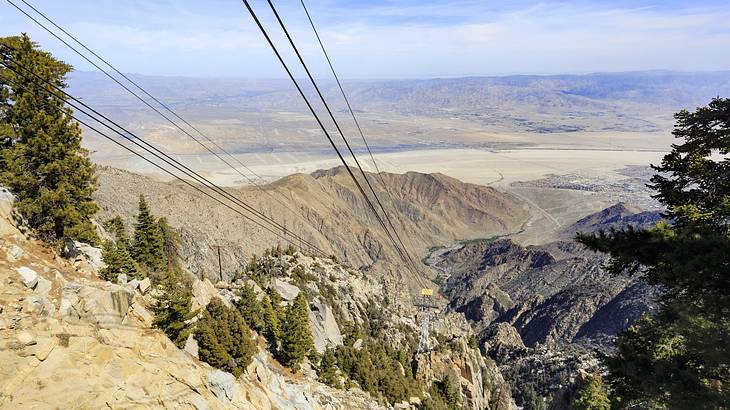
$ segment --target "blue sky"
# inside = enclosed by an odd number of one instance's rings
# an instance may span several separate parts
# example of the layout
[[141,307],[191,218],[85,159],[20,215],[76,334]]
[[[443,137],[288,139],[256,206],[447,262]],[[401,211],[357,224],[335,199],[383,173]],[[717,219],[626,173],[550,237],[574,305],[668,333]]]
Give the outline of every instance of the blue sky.
[[[653,1],[601,0],[587,1],[495,1],[483,0],[435,1],[431,0],[375,1],[308,0],[308,5],[339,72],[343,78],[413,78],[473,75],[577,73],[661,69],[689,71],[730,69],[730,1]],[[279,78],[285,75],[239,0],[27,0],[124,71],[148,74],[168,75]],[[91,69],[88,65],[5,2],[0,3],[0,35],[10,35],[25,31],[45,47],[80,69]],[[327,76],[326,67],[298,0],[280,0],[275,2],[317,76]],[[264,0],[251,0],[283,51],[288,49]],[[22,0],[11,0],[24,8]]]

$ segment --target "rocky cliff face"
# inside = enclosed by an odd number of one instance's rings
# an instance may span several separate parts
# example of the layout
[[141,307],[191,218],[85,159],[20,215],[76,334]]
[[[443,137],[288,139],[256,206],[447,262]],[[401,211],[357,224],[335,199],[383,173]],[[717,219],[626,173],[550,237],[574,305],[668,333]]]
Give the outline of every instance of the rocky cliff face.
[[[258,354],[244,376],[235,380],[232,375],[214,369],[173,345],[165,335],[151,327],[152,317],[149,308],[152,298],[148,280],[120,285],[98,280],[89,256],[82,253],[70,260],[60,257],[43,243],[29,238],[17,228],[8,195],[0,198],[0,280],[2,291],[0,297],[0,408],[103,408],[278,409],[282,408],[315,409],[351,408],[378,409],[383,407],[358,389],[345,391],[332,389],[306,377],[289,375],[263,351]],[[198,305],[203,305],[213,297],[224,297],[209,283],[199,282],[196,287]]]
[[[522,246],[508,239],[474,242],[446,253],[439,265],[453,272],[444,287],[444,293],[450,301],[450,307],[464,314],[484,339],[492,332],[487,329],[493,323],[509,323],[516,328],[527,347],[542,345],[553,347],[570,343],[603,341],[623,329],[652,307],[653,290],[646,284],[633,278],[611,276],[600,268],[607,260],[605,256],[586,250],[583,246],[571,241],[559,241],[539,246]],[[660,218],[653,212],[633,212],[620,204],[580,220],[565,231],[574,233],[582,231],[593,232],[603,229],[622,228],[631,225],[639,227],[655,224]]]
[[[478,334],[478,340],[484,351],[497,362],[514,389],[519,404],[531,408],[536,404],[529,401],[536,396],[549,397],[555,408],[566,408],[571,384],[579,370],[594,368],[597,364],[593,349],[609,349],[615,335],[626,328],[643,314],[653,311],[658,290],[635,278],[608,275],[601,267],[608,260],[605,256],[591,252],[575,242],[562,240],[539,246],[522,246],[508,239],[472,242],[444,253],[438,266],[452,273],[442,289],[449,302],[449,308],[464,315]],[[654,225],[661,218],[655,213],[639,212],[618,204],[582,219],[563,231],[565,236],[613,228],[620,229],[631,225],[641,228]]]
[[[244,374],[239,379],[197,360],[195,343],[190,339],[184,350],[179,349],[161,332],[153,328],[151,308],[156,290],[148,280],[113,283],[98,280],[97,269],[103,265],[95,249],[82,244],[69,244],[69,260],[19,230],[11,214],[12,205],[8,194],[0,198],[0,282],[4,288],[0,295],[0,386],[0,408],[44,408],[50,406],[62,408],[183,408],[206,409],[230,408],[253,409],[377,409],[389,407],[356,387],[345,390],[334,389],[319,383],[310,367],[295,375],[281,366],[268,354],[259,339],[260,350]],[[320,259],[297,253],[270,257],[275,273],[270,282],[287,302],[305,291],[310,301],[310,320],[317,350],[342,344],[341,325],[346,322],[360,323],[372,327],[374,313],[386,331],[384,335],[394,347],[404,343],[407,335],[417,331],[416,313],[403,277],[394,274],[382,277],[344,266],[330,259]],[[515,409],[511,391],[494,362],[466,343],[469,329],[463,318],[455,317],[457,324],[441,325],[430,344],[440,347],[417,356],[416,377],[424,383],[424,389],[447,373],[458,375],[460,396],[465,409]],[[207,278],[193,283],[194,308],[202,308],[214,297],[230,305],[245,280],[212,284]],[[397,403],[394,408],[416,409],[421,399],[415,398],[409,402]]]

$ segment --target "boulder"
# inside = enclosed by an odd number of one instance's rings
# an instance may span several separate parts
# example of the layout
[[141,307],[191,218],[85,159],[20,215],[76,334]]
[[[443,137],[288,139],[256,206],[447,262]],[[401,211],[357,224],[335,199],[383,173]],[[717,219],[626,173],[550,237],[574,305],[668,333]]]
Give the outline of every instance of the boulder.
[[233,306],[230,301],[220,296],[217,290],[207,278],[203,280],[195,279],[192,285],[193,301],[192,306],[193,310],[204,309],[210,301],[212,297],[218,297],[229,307]]
[[69,259],[75,259],[82,257],[94,271],[98,271],[106,266],[103,261],[101,249],[82,242],[67,239],[65,240],[61,250],[62,255]]
[[21,275],[23,283],[27,287],[32,289],[36,287],[38,280],[39,274],[32,269],[24,266],[16,269],[17,272]]
[[137,279],[132,279],[125,284],[125,287],[133,291],[137,289],[139,287],[140,281]]
[[230,403],[233,399],[235,395],[237,386],[235,378],[232,374],[218,370],[214,370],[208,374],[207,378],[208,386],[212,393],[223,403]]
[[33,336],[28,332],[23,331],[25,332],[20,332],[17,336],[17,338],[18,342],[25,346],[28,346],[35,345],[37,342]]
[[151,287],[151,283],[149,277],[145,277],[139,284],[139,290],[142,295],[144,295],[149,291]]
[[38,276],[37,280],[37,284],[34,289],[36,293],[42,296],[46,296],[51,289],[52,285],[51,281],[48,280],[41,276]]
[[326,303],[311,303],[309,313],[312,333],[316,349],[318,353],[323,353],[328,346],[340,346],[343,342],[343,338],[331,308]]
[[55,305],[48,300],[44,297],[39,295],[30,295],[24,300],[25,306],[25,310],[30,313],[36,313],[45,316],[53,316],[55,312]]
[[132,316],[137,318],[145,327],[152,327],[154,319],[153,315],[139,302],[135,301],[132,305],[130,311],[129,311]]
[[278,278],[275,278],[273,282],[275,290],[281,295],[283,300],[287,301],[291,301],[297,297],[301,289],[293,285]]
[[250,279],[246,280],[246,285],[248,285],[252,287],[256,295],[257,302],[261,302],[266,294],[262,288],[254,281]]
[[188,337],[184,346],[183,350],[192,356],[198,358],[198,349],[199,349],[197,340],[194,337],[194,336],[192,332]]
[[10,261],[13,262],[17,261],[23,258],[26,254],[24,250],[22,248],[15,244],[11,244],[8,248],[7,250],[7,254]]
[[115,327],[121,324],[126,316],[133,299],[133,292],[121,286],[110,283],[106,283],[100,288],[83,285],[72,281],[63,287],[60,311],[62,319],[70,321],[87,321],[98,325],[103,328]]

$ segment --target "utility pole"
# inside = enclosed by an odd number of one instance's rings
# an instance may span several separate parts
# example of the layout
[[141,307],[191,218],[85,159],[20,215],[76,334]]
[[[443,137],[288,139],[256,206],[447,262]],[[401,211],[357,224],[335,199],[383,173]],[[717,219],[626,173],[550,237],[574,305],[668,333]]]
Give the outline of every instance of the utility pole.
[[214,246],[217,250],[218,261],[219,267],[219,274],[220,280],[222,283],[223,279],[222,268],[221,255],[221,251],[222,245],[214,245]]

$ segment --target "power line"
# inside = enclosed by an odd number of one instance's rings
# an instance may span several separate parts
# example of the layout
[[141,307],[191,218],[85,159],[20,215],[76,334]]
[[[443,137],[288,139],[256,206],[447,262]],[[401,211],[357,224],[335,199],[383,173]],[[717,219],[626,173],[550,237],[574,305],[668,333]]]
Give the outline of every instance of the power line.
[[407,252],[406,248],[381,201],[352,149],[339,124],[332,112],[328,104],[301,55],[288,30],[283,22],[272,1],[268,0],[268,3],[278,22],[305,71],[308,77],[336,128],[353,158],[365,181],[368,186],[394,234],[401,246],[408,260],[403,259],[406,263],[410,262],[412,267],[417,271],[415,264]]
[[[112,75],[66,41],[61,38],[53,31],[10,0],[5,0],[30,19],[96,68],[121,87],[193,140],[264,193],[276,201],[289,211],[316,230],[316,227],[299,213],[293,210],[285,203],[277,198],[235,167],[181,127],[175,122],[150,104],[139,95],[116,79]],[[151,94],[144,88],[119,70],[105,59],[88,47],[74,36],[57,24],[50,18],[25,0],[20,0],[27,6],[99,60],[139,90],[205,139],[231,158],[261,181],[266,182],[263,178],[201,131],[175,112],[167,105]],[[282,195],[280,191],[274,191]]]
[[[315,245],[290,231],[243,201],[235,197],[222,188],[208,180],[162,151],[89,106],[43,78],[23,65],[6,56],[11,63],[24,71],[28,72],[46,84],[77,103],[66,101],[70,106],[88,116],[147,152],[153,155],[197,182],[212,190],[245,210],[286,233],[300,242],[300,245],[304,245],[319,252],[324,256],[329,255]],[[17,74],[38,84],[38,82],[3,62],[5,67]],[[99,116],[124,132],[123,133],[101,121],[95,115]],[[258,222],[246,216],[247,219],[262,227],[265,227]],[[283,237],[267,227],[265,228],[279,237]],[[59,94],[52,92],[56,97],[63,98]],[[141,141],[147,148],[141,145],[136,141]],[[83,106],[87,110],[81,109],[79,105]],[[96,115],[89,114],[90,110]],[[178,179],[182,178],[173,175]]]
[[365,199],[367,204],[371,208],[382,228],[393,244],[397,252],[405,259],[402,252],[393,238],[382,219],[362,187],[360,183],[355,176],[321,120],[304,93],[301,87],[295,78],[257,16],[247,0],[242,0],[244,4],[267,41],[298,91],[312,114],[340,159],[358,189]]
[[[332,73],[335,79],[342,96],[345,102],[352,119],[367,150],[371,160],[376,170],[376,177],[379,181],[392,201],[390,202],[394,202],[394,197],[391,193],[389,188],[382,178],[381,171],[376,161],[359,122],[355,116],[354,111],[346,94],[327,51],[310,14],[305,4],[304,0],[300,0],[301,4],[327,62]],[[412,251],[414,247],[410,237],[406,236]],[[410,254],[406,251],[410,260]]]

